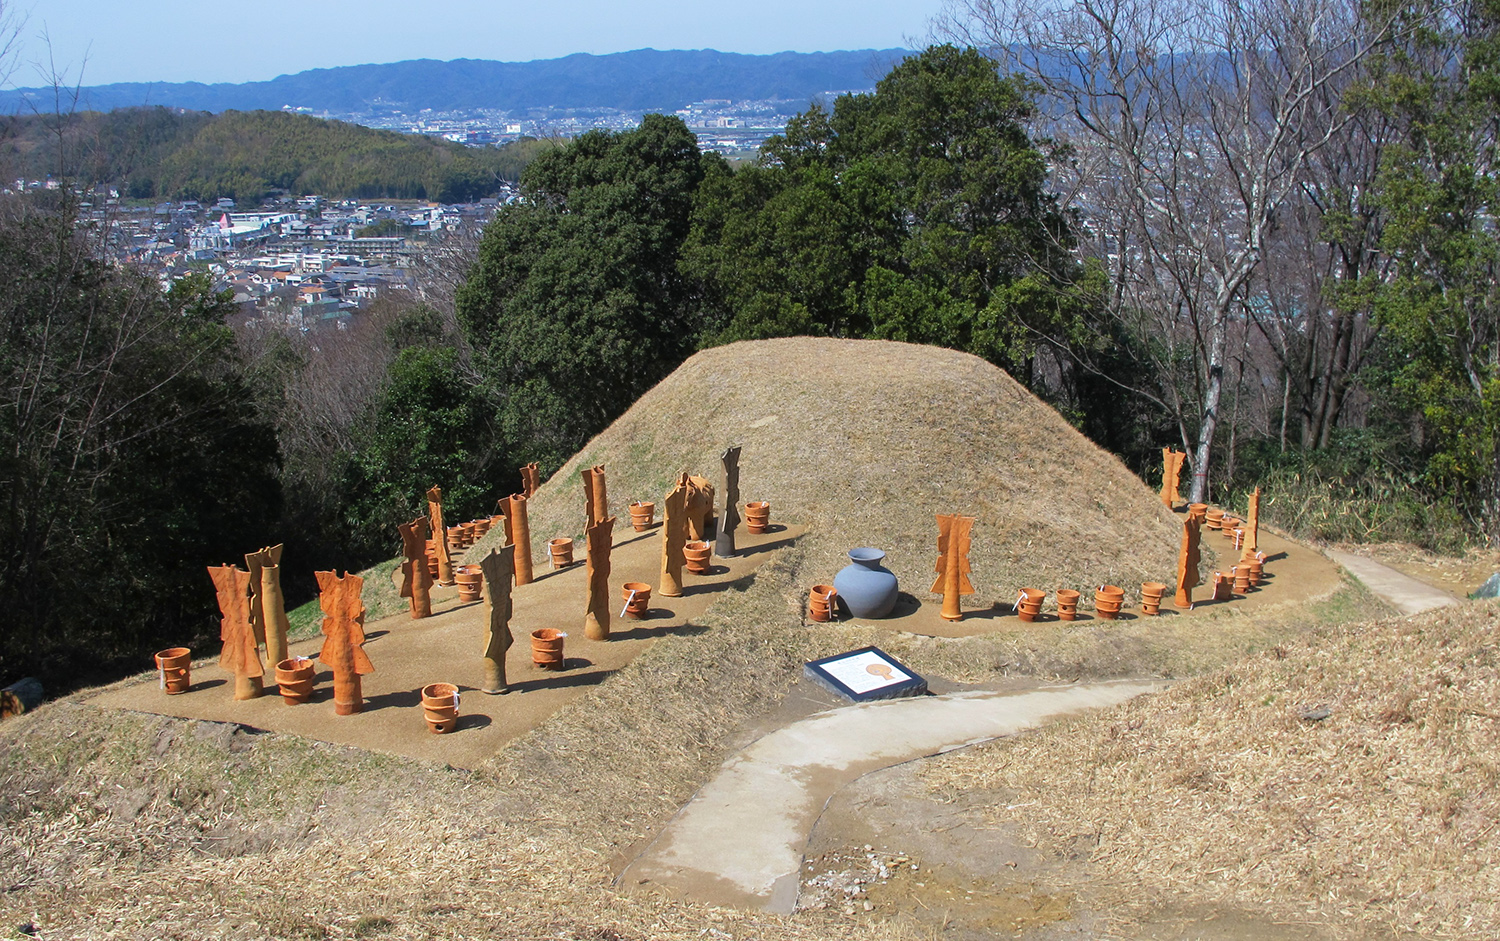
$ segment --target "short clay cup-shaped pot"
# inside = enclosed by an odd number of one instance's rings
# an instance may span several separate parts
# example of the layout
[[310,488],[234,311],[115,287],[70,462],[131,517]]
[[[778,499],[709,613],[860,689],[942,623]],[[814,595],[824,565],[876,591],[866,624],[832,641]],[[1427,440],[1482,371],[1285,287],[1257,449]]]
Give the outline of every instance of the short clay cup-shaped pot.
[[1218,530],[1222,527],[1224,516],[1223,510],[1216,508],[1208,508],[1205,513],[1204,522],[1209,529]]
[[573,558],[574,544],[572,538],[562,537],[550,539],[548,543],[550,556],[554,569],[568,566],[573,564]]
[[161,680],[162,686],[167,694],[174,695],[186,692],[190,687],[191,650],[185,647],[173,647],[157,652],[155,658]]
[[298,657],[281,660],[274,667],[277,685],[286,704],[298,704],[305,703],[313,691],[316,666],[313,660]]
[[491,527],[491,521],[487,518],[481,518],[473,521],[474,531],[476,538],[484,536],[488,532]]
[[1222,533],[1228,538],[1233,538],[1234,529],[1240,526],[1242,521],[1237,518],[1229,516],[1225,516],[1221,521],[1220,528]]
[[745,519],[748,531],[752,534],[763,534],[769,526],[769,503],[765,501],[756,501],[745,504]]
[[707,574],[711,566],[711,550],[706,541],[690,541],[685,544],[684,553],[687,569],[697,574]]
[[651,586],[645,583],[625,582],[621,587],[623,599],[626,603],[625,612],[627,617],[635,619],[644,618],[648,613],[651,594]]
[[456,708],[459,704],[460,694],[457,686],[449,683],[435,683],[424,686],[421,690],[422,704],[424,708],[438,708],[451,706]]
[[1188,505],[1188,515],[1197,517],[1200,521],[1205,519],[1208,508],[1207,504],[1199,503],[1194,503]]
[[837,591],[830,585],[820,585],[812,586],[809,597],[809,614],[811,619],[818,622],[826,622],[832,619]]
[[532,632],[532,657],[534,665],[546,669],[562,669],[565,663],[563,649],[565,634],[554,629],[544,628]]
[[633,529],[637,532],[641,532],[650,528],[654,523],[654,502],[636,501],[628,505]]

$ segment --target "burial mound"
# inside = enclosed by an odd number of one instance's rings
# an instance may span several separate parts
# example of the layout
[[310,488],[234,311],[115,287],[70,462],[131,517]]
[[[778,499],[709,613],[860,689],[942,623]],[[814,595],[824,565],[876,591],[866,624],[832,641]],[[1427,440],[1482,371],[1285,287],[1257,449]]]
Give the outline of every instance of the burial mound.
[[770,501],[772,519],[808,525],[797,573],[807,585],[826,580],[847,563],[847,549],[868,545],[883,549],[904,590],[927,602],[936,558],[936,514],[957,512],[976,517],[971,558],[976,594],[964,602],[968,610],[1013,602],[1019,587],[1137,586],[1146,579],[1172,582],[1181,520],[1163,507],[1155,493],[1113,456],[1090,442],[1055,411],[998,368],[974,356],[945,349],[883,341],[794,338],[736,343],[698,353],[660,383],[553,476],[531,500],[535,536],[581,535],[581,471],[599,463],[608,469],[610,511],[627,527],[630,500],[660,500],[683,470],[718,481],[720,452],[730,445],[741,445],[741,498]]

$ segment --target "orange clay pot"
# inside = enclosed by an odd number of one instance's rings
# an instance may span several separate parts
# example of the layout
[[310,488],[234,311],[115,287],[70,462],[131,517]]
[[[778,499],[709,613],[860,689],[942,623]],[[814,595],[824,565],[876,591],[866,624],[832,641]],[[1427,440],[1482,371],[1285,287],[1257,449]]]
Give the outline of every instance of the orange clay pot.
[[185,647],[174,647],[162,650],[155,654],[155,660],[159,672],[161,685],[167,694],[174,695],[186,692],[190,687],[191,650]]
[[455,685],[446,683],[437,683],[422,687],[421,694],[425,719],[431,732],[441,734],[452,730],[458,718],[459,692]]
[[490,518],[478,518],[472,522],[476,539],[482,537],[488,532],[492,525]]
[[1188,512],[1190,516],[1196,516],[1200,521],[1205,519],[1208,508],[1207,504],[1197,503],[1193,503],[1188,505]]
[[277,685],[286,705],[306,704],[314,689],[316,665],[312,659],[293,657],[277,663],[274,668]]
[[574,544],[572,539],[567,537],[560,537],[549,540],[548,545],[553,569],[563,568],[573,564],[573,558]]
[[1071,589],[1056,589],[1055,594],[1057,602],[1059,620],[1072,621],[1076,619],[1077,607],[1082,593]]
[[769,503],[764,501],[745,503],[745,519],[749,534],[760,534],[765,532],[769,525]]
[[708,573],[711,566],[711,549],[705,541],[690,541],[685,544],[684,553],[687,569],[696,574],[703,575]]
[[1213,598],[1217,601],[1222,601],[1231,600],[1233,580],[1230,576],[1216,572],[1214,576],[1214,591]]
[[1259,561],[1249,561],[1240,564],[1247,570],[1249,584],[1251,588],[1258,587],[1263,577],[1263,564]]
[[654,523],[654,512],[655,504],[651,502],[637,501],[629,504],[628,508],[630,513],[633,529],[637,532],[642,532],[650,528]]
[[626,582],[621,585],[623,599],[626,603],[625,610],[625,616],[634,619],[643,619],[648,613],[651,594],[650,584],[631,582]]
[[809,600],[809,619],[818,622],[827,622],[832,620],[837,592],[831,585],[813,585],[810,591]]
[[1205,511],[1204,522],[1209,529],[1217,530],[1221,529],[1224,518],[1224,511],[1219,508],[1214,508],[1210,507]]
[[463,602],[472,602],[477,601],[481,598],[483,577],[478,565],[468,564],[455,567],[455,579],[459,592],[459,600]]
[[544,669],[563,669],[565,664],[563,653],[565,634],[554,629],[544,628],[532,632],[532,658],[535,665]]

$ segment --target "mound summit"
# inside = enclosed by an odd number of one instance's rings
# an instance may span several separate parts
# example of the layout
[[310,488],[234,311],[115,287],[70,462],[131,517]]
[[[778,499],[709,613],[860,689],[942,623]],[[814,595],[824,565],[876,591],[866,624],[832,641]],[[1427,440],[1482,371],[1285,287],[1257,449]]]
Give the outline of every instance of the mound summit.
[[579,534],[581,470],[599,463],[607,467],[611,509],[625,525],[631,500],[660,500],[682,470],[717,480],[723,448],[741,445],[741,498],[771,502],[773,518],[811,526],[797,574],[807,584],[826,580],[847,563],[846,550],[867,544],[883,549],[904,590],[927,600],[936,558],[936,513],[959,512],[976,517],[971,558],[976,595],[966,599],[966,609],[1010,603],[1021,586],[1048,588],[1173,581],[1181,523],[1118,459],[1090,442],[1055,411],[998,368],[974,356],[945,349],[885,341],[793,338],[737,343],[699,352],[646,394],[554,475],[532,499],[534,535]]

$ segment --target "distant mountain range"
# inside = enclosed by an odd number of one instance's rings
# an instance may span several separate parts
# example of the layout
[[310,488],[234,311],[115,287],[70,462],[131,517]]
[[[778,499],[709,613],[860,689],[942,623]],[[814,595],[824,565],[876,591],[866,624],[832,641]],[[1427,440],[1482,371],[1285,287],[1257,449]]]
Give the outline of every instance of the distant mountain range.
[[[261,82],[208,84],[196,83],[121,83],[82,88],[79,109],[105,111],[120,107],[163,106],[208,111],[302,108],[335,114],[356,114],[383,111],[468,111],[490,109],[518,112],[540,108],[672,111],[704,99],[756,100],[781,99],[803,104],[821,92],[869,88],[909,51],[899,49],[750,55],[703,50],[665,51],[648,49],[605,55],[576,54],[557,59],[513,63],[467,59],[448,61],[422,60],[310,70]],[[10,111],[51,111],[55,96],[52,88],[30,88],[0,92],[0,107]]]

